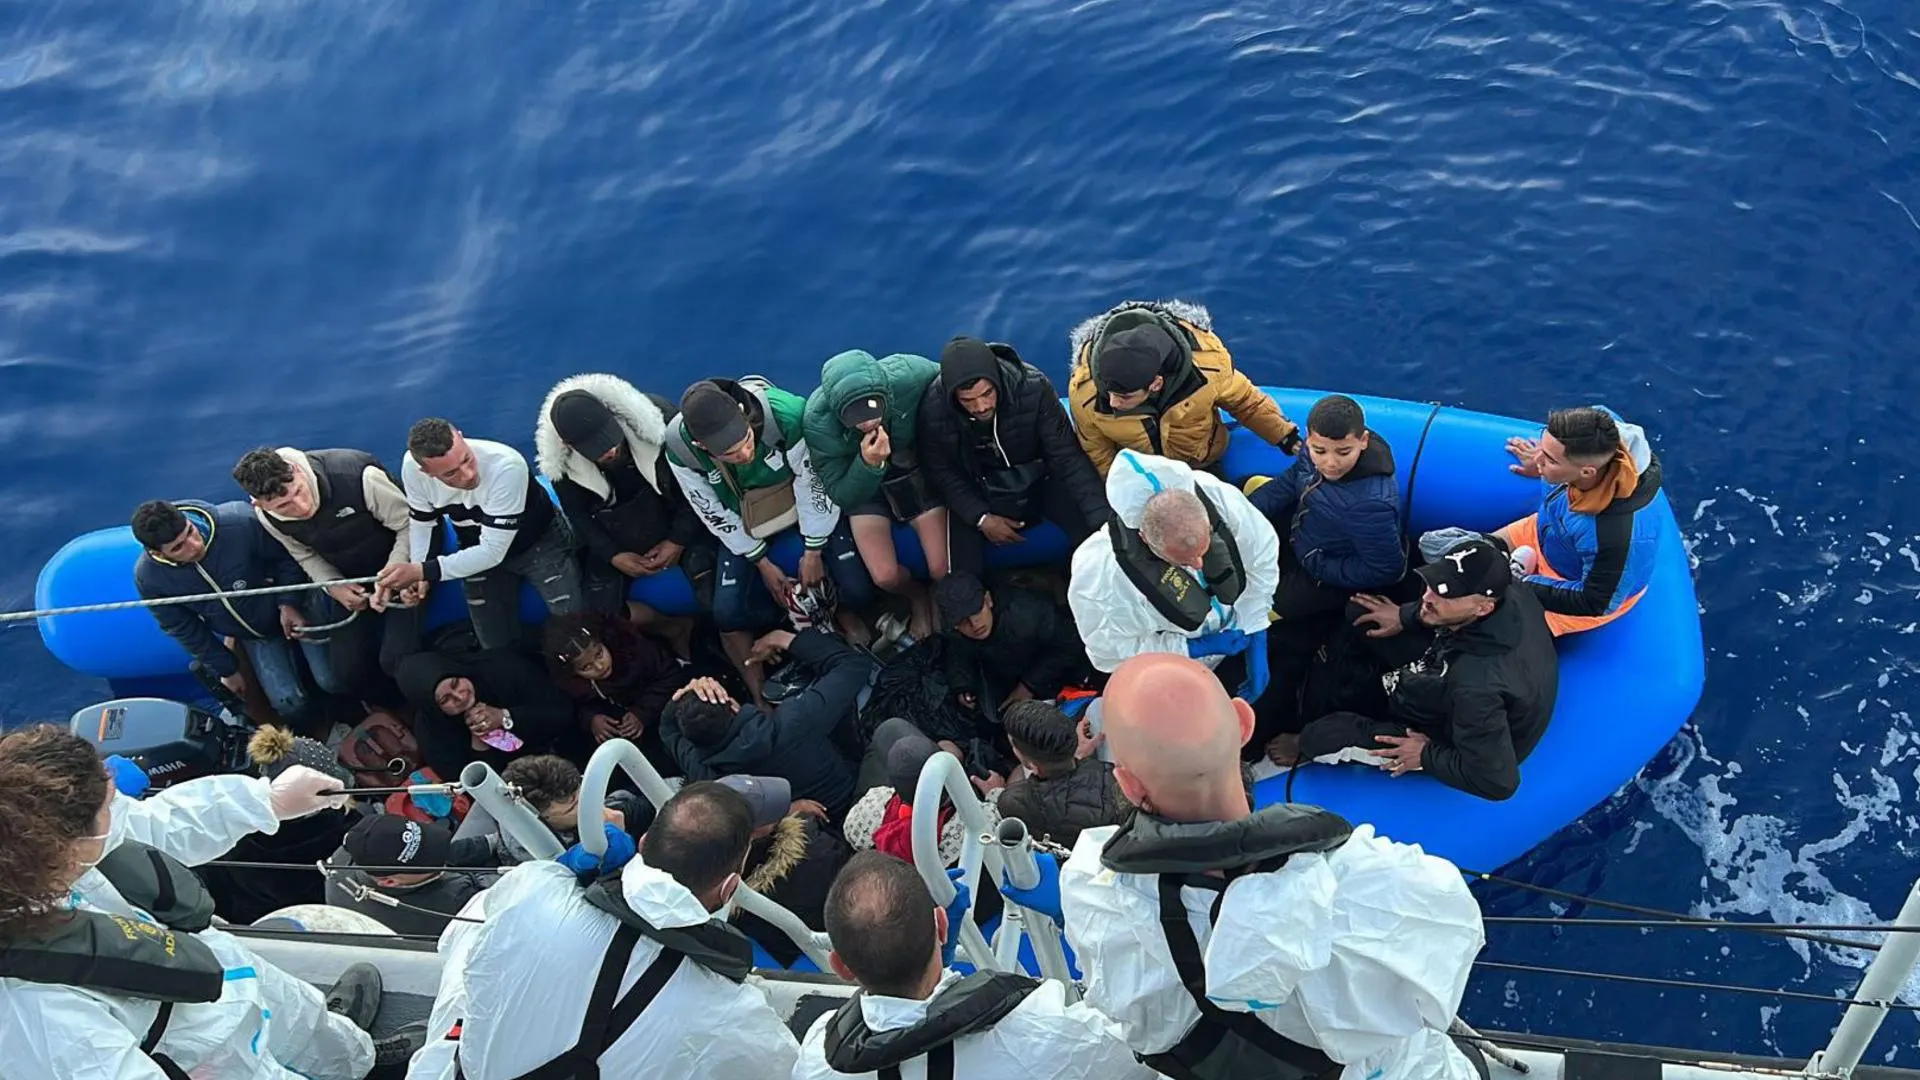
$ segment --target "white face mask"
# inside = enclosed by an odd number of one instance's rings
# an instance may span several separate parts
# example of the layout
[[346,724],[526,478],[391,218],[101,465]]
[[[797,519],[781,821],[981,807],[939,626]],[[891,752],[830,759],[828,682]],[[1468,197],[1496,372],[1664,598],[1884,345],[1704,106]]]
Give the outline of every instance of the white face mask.
[[101,845],[98,852],[92,859],[80,862],[77,866],[76,883],[97,867],[111,847],[108,842],[114,837],[113,829],[106,833],[96,834],[77,838],[76,842],[93,841],[100,841]]

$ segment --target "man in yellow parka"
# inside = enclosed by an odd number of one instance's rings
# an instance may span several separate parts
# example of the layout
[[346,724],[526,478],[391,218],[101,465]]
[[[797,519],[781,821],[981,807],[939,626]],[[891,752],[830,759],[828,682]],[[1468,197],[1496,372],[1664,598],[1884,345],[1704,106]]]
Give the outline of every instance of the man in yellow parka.
[[1080,443],[1103,477],[1120,449],[1128,448],[1211,470],[1226,450],[1228,430],[1216,413],[1223,409],[1255,434],[1292,455],[1299,448],[1300,432],[1272,399],[1236,370],[1204,307],[1183,301],[1127,301],[1077,326],[1070,336],[1075,355],[1067,395]]

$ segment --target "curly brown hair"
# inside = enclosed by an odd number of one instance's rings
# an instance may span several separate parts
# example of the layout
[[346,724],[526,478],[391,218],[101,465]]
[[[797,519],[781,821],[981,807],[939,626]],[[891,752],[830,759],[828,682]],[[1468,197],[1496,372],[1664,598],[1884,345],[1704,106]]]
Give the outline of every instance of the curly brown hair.
[[7,839],[0,847],[0,938],[31,936],[64,918],[63,903],[70,886],[68,852],[75,841],[94,835],[96,818],[108,795],[108,778],[93,746],[83,739],[53,725],[38,725],[0,736],[0,835]]

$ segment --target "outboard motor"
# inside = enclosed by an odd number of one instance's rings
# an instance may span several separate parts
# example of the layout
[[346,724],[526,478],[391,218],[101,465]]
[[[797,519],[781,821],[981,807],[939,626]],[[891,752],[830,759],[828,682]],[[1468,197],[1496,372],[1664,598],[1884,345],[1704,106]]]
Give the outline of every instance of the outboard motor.
[[145,770],[156,788],[203,776],[251,771],[246,745],[250,730],[246,725],[186,704],[158,698],[121,698],[90,706],[75,713],[70,721],[70,731],[92,743],[102,757],[116,753],[133,761]]

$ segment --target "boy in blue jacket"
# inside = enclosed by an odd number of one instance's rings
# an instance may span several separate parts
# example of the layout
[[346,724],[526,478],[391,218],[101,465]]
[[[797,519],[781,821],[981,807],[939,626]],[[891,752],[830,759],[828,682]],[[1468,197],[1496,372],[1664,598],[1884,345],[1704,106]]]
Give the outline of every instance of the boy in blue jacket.
[[1315,653],[1332,636],[1353,593],[1388,592],[1404,578],[1407,568],[1394,459],[1388,441],[1367,428],[1363,408],[1351,397],[1331,394],[1315,403],[1307,419],[1306,450],[1287,471],[1270,479],[1255,476],[1246,483],[1251,503],[1269,519],[1283,538],[1279,583],[1267,639],[1272,682],[1256,708],[1259,723],[1246,751],[1258,755],[1275,735],[1299,731],[1300,692]]
[[133,568],[136,590],[143,599],[209,594],[215,599],[149,608],[161,628],[235,693],[245,695],[246,683],[236,659],[222,639],[245,651],[265,697],[278,716],[297,727],[320,718],[318,703],[303,679],[301,653],[317,684],[329,692],[337,691],[324,643],[296,643],[299,629],[308,623],[303,607],[311,591],[227,598],[224,594],[269,586],[301,584],[309,580],[286,549],[265,531],[248,503],[151,500],[137,508],[131,522],[133,535],[145,549]]

